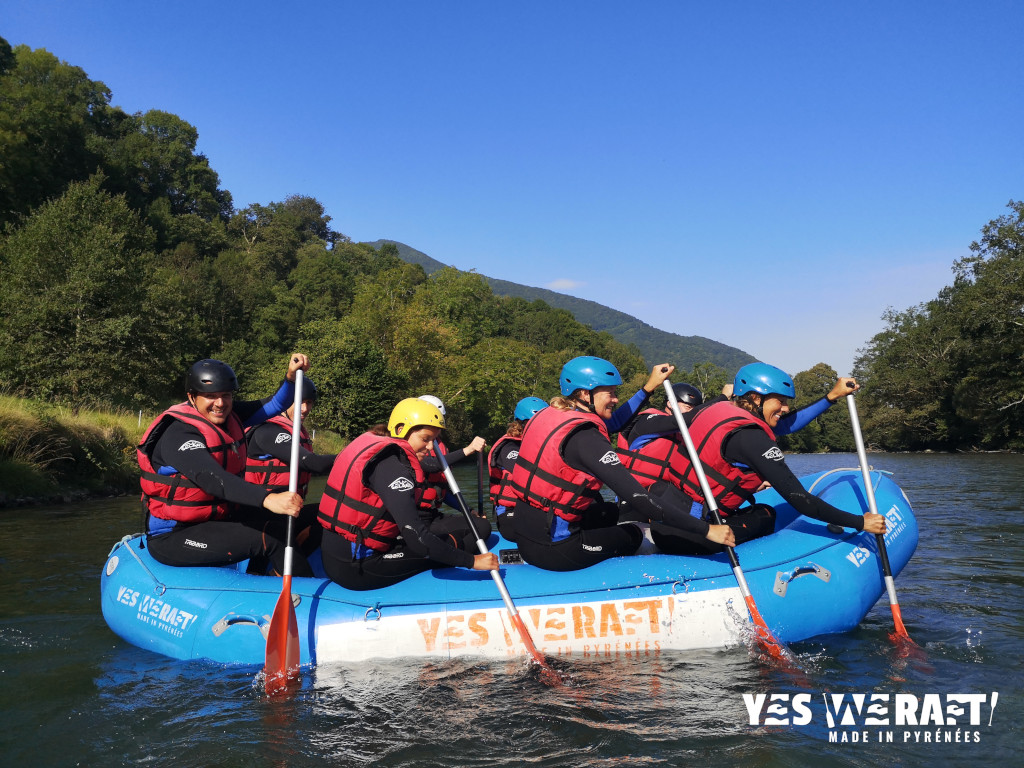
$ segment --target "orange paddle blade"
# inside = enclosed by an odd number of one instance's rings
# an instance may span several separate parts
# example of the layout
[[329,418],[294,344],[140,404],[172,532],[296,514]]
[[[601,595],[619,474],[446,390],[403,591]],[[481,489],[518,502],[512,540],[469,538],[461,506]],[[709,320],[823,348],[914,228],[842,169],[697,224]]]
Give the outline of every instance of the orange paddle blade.
[[289,680],[297,675],[300,664],[300,647],[296,614],[291,594],[291,575],[286,575],[284,581],[282,592],[275,607],[268,633],[265,672],[265,689],[268,695],[278,694],[287,689]]

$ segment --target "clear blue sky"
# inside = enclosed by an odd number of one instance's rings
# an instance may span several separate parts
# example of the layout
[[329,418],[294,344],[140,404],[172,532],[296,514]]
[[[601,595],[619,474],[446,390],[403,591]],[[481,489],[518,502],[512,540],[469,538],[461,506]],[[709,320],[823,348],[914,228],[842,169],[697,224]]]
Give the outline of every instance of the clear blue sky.
[[985,223],[1005,213],[1008,200],[1024,198],[1024,97],[1024,4],[1013,0],[866,2],[535,2],[417,2],[111,1],[3,0],[0,32],[11,44],[45,48],[111,88],[114,103],[129,111],[166,110],[198,127],[200,147],[239,207],[308,194],[323,202],[335,228],[357,241],[396,239],[455,267],[599,301],[668,331],[707,336],[795,372],[824,361],[846,374],[858,349],[883,327],[881,314],[934,298]]

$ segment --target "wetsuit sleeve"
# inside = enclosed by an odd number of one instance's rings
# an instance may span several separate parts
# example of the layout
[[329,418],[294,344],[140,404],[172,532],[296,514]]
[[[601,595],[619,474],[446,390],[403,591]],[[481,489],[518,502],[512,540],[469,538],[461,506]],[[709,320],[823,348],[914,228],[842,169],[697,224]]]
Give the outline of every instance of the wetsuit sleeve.
[[582,428],[571,434],[565,443],[563,456],[569,465],[595,476],[611,489],[618,498],[651,521],[658,522],[706,536],[709,527],[707,522],[690,515],[689,509],[676,508],[653,498],[621,463],[617,454],[596,427]]
[[[426,474],[440,473],[443,471],[440,462],[435,456],[431,455],[421,460],[421,467]],[[459,463],[466,458],[463,448],[443,454],[449,466]]]
[[658,437],[678,434],[679,430],[674,416],[663,414],[648,414],[639,418],[629,432],[628,438],[631,448],[634,441],[642,437]]
[[[291,432],[274,423],[269,423],[261,426],[251,432],[247,438],[248,454],[249,458],[257,458],[272,456],[287,465],[291,460]],[[300,445],[299,454],[300,468],[314,475],[329,474],[337,455],[324,455],[312,453]]]
[[765,480],[799,513],[829,523],[833,523],[858,530],[863,530],[863,516],[849,513],[830,505],[806,490],[785,463],[783,454],[775,442],[758,428],[742,428],[728,438],[723,448],[723,455],[730,462],[747,466]]
[[500,447],[498,455],[496,458],[496,464],[504,470],[510,473],[514,470],[519,450],[520,444],[512,441],[509,441]]
[[261,423],[287,410],[294,402],[294,383],[285,379],[277,392],[272,397],[254,401],[240,401],[234,403],[233,410],[242,422],[244,427],[251,427]]
[[[466,456],[464,449],[458,449],[445,453],[445,457],[450,466],[456,464],[464,460]],[[438,466],[438,471],[440,471],[440,466]]]
[[831,402],[824,396],[818,401],[798,410],[791,412],[780,419],[777,425],[773,430],[776,436],[786,435],[797,431],[805,427],[835,404]]
[[627,401],[618,407],[612,414],[610,419],[605,420],[606,427],[610,433],[621,431],[638,412],[643,408],[650,396],[642,387]]
[[229,473],[211,456],[206,447],[204,438],[198,430],[175,419],[166,429],[159,439],[153,451],[154,464],[173,467],[203,490],[214,497],[238,504],[260,508],[269,492],[260,486],[245,482],[242,478]]
[[368,486],[380,496],[388,512],[399,526],[401,534],[409,548],[415,553],[447,565],[472,568],[475,557],[470,553],[457,549],[439,538],[425,526],[419,515],[413,491],[415,476],[411,467],[396,455],[390,455],[380,459],[371,467]]

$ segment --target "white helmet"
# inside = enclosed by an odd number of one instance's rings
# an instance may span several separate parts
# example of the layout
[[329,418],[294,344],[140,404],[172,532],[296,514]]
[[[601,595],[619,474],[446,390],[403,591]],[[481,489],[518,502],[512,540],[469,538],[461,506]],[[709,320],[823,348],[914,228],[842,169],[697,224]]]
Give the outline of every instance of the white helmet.
[[441,400],[435,396],[431,395],[422,395],[417,399],[423,400],[435,406],[440,412],[442,416],[446,416],[446,410]]

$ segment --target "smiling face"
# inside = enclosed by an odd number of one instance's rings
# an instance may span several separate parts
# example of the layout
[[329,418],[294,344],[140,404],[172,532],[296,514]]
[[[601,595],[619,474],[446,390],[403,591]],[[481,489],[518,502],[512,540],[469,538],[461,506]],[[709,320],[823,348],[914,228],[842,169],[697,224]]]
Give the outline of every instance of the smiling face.
[[761,408],[765,422],[772,428],[776,427],[781,417],[789,412],[789,398],[775,393],[762,397]]
[[611,385],[597,387],[589,392],[590,400],[596,415],[605,420],[610,418],[615,407],[619,401],[616,395],[618,387]]
[[216,426],[224,426],[232,410],[233,404],[233,392],[228,391],[213,393],[194,393],[189,399],[198,412],[207,420]]
[[415,455],[421,460],[426,457],[433,444],[433,441],[439,436],[441,429],[434,427],[422,426],[417,427],[410,431],[406,438]]
[[[312,401],[302,401],[300,409],[300,420],[304,420],[308,414],[312,406]],[[289,421],[294,421],[294,403],[285,412]]]

